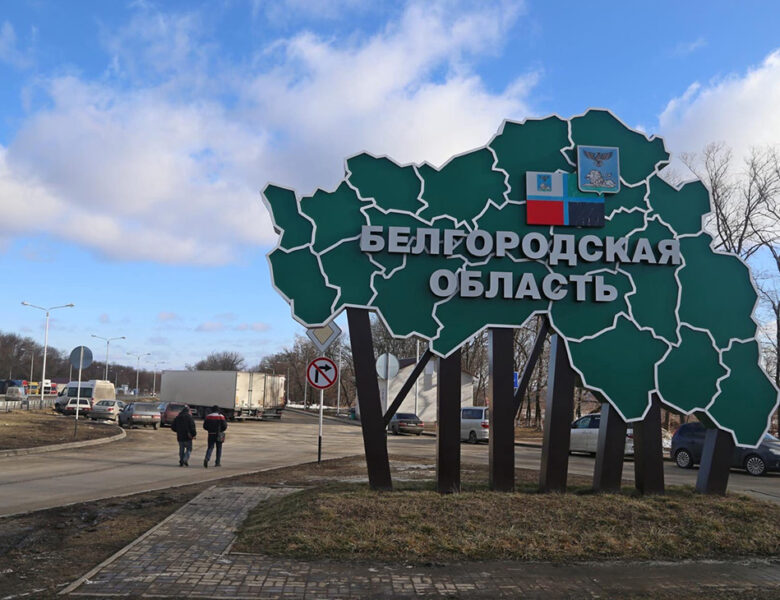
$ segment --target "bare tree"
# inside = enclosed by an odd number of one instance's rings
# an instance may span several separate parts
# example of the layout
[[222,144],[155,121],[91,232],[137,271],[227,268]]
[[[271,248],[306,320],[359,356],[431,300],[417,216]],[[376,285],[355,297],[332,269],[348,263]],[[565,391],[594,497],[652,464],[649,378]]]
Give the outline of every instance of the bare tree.
[[187,365],[188,370],[230,371],[239,371],[243,369],[245,365],[245,359],[239,353],[231,351],[224,351],[222,352],[216,352],[209,354],[206,358],[199,361],[193,365]]

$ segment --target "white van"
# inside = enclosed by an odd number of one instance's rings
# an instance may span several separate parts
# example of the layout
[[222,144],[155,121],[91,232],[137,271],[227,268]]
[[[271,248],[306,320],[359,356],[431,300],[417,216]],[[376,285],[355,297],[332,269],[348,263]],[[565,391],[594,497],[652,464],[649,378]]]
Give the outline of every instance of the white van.
[[67,385],[58,395],[56,406],[58,410],[63,410],[70,399],[79,397],[83,399],[88,399],[91,406],[101,400],[115,400],[116,396],[114,384],[109,381],[101,380],[90,380],[81,382],[80,391],[78,382],[71,381]]
[[489,440],[489,407],[479,407],[469,406],[461,408],[461,441],[466,440],[472,443]]

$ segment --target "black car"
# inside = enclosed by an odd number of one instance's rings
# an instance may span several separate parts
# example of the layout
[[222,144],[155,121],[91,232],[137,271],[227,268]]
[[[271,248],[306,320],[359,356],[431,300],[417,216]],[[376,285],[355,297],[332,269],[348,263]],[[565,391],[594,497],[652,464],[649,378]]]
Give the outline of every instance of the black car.
[[[769,471],[780,471],[780,440],[772,435],[767,434],[756,449],[735,447],[732,462],[732,467],[745,469],[751,475],[760,476]],[[673,436],[670,456],[680,468],[691,468],[696,464],[701,462],[706,429],[701,423],[684,423]]]
[[420,418],[415,414],[411,413],[396,413],[393,416],[388,426],[388,431],[396,435],[400,433],[407,433],[421,435],[424,429],[424,424]]

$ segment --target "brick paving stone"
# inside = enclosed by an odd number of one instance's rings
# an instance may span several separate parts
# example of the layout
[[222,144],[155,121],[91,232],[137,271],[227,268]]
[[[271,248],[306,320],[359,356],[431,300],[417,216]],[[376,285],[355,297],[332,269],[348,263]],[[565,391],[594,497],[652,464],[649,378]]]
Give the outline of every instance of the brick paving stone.
[[663,591],[674,592],[683,580],[689,589],[709,590],[722,594],[732,591],[776,590],[780,598],[780,560],[707,561],[666,563],[658,562],[575,563],[566,565],[504,561],[453,564],[436,567],[421,567],[398,564],[343,563],[325,560],[306,561],[229,553],[238,527],[256,503],[293,491],[280,487],[211,487],[180,509],[149,534],[137,540],[122,554],[107,564],[69,593],[73,596],[137,596],[205,598],[293,598],[298,599],[341,598],[412,598],[427,597],[450,598],[606,598]]

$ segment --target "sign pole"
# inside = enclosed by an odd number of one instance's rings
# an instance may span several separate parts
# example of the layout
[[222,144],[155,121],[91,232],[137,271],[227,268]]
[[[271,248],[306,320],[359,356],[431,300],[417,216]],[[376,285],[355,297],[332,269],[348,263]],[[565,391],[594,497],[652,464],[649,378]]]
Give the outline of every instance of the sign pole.
[[[418,416],[418,403],[419,387],[418,383],[419,377],[415,378],[415,391],[414,410],[414,414]],[[420,344],[418,339],[416,345],[416,363],[420,363]]]
[[390,353],[388,353],[386,362],[385,363],[385,391],[384,402],[382,408],[383,414],[386,413],[389,403],[389,389],[390,385],[389,381],[390,377]]
[[83,345],[80,350],[80,355],[78,375],[77,394],[77,401],[75,417],[74,432],[74,438],[77,437],[78,424],[80,403],[80,395],[82,372],[83,359],[84,351]]
[[338,373],[339,371],[337,382],[337,410],[336,415],[338,416],[340,413],[340,401],[341,389],[340,385],[342,364],[342,349],[340,347],[339,352]]
[[320,401],[319,412],[319,424],[318,447],[318,464],[321,463],[322,453],[322,445],[323,423],[323,406],[324,390],[321,389],[319,403]]

